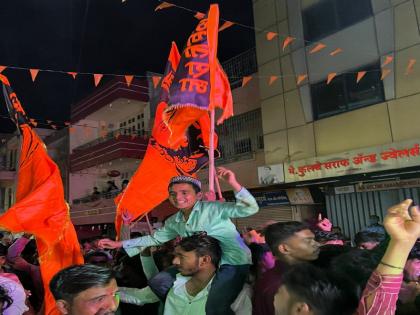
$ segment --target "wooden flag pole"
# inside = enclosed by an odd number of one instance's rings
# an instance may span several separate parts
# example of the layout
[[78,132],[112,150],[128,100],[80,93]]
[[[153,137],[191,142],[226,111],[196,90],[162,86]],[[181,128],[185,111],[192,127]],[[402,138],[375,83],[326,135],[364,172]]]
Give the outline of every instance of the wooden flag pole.
[[209,150],[208,152],[209,156],[209,192],[215,193],[214,192],[214,183],[215,175],[214,154],[214,144],[215,124],[215,111],[213,108],[210,112],[210,120],[211,118],[210,125],[210,129]]

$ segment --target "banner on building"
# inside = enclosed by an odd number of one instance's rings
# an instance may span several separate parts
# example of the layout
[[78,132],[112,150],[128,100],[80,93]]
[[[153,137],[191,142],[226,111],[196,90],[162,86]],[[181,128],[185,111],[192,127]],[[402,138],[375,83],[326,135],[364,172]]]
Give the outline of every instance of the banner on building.
[[356,191],[359,192],[374,191],[387,190],[404,188],[419,187],[420,187],[420,178],[416,178],[414,179],[401,180],[387,181],[376,182],[370,183],[360,184],[356,186]]
[[307,188],[292,188],[286,190],[288,198],[290,202],[290,204],[294,205],[313,204],[314,202],[311,194],[309,189]]
[[420,140],[412,140],[403,142],[390,144],[376,147],[354,150],[329,156],[317,157],[284,164],[286,182],[295,182],[356,174],[372,172],[416,166],[420,165]]

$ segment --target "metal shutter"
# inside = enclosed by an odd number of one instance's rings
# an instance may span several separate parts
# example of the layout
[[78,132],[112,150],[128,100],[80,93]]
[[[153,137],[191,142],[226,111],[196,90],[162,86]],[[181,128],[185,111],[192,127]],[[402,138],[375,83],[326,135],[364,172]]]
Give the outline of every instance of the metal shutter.
[[259,212],[256,214],[248,217],[235,219],[233,221],[237,227],[240,232],[244,228],[249,227],[258,228],[264,225],[268,221],[272,220],[280,222],[289,221],[293,220],[293,212],[291,206],[277,206],[273,207],[266,207],[260,208]]

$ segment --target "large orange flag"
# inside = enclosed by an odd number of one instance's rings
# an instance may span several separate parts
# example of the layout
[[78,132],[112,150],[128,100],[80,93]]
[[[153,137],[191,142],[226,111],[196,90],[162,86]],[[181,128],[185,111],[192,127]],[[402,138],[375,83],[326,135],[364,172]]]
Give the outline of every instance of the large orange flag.
[[[184,175],[194,176],[197,171],[208,163],[208,157],[207,150],[209,143],[210,118],[207,112],[188,127],[187,136],[180,144],[180,147],[176,150],[169,148],[169,140],[171,133],[162,119],[164,111],[168,108],[167,102],[169,97],[169,90],[173,81],[175,72],[179,64],[180,56],[175,43],[172,43],[171,51],[169,55],[165,72],[159,84],[160,90],[159,102],[155,115],[155,119],[151,138],[145,156],[138,169],[131,179],[124,192],[115,199],[117,206],[115,225],[118,238],[122,221],[121,215],[123,210],[128,211],[134,219],[147,213],[168,198],[168,193],[167,189],[169,181],[173,176]],[[217,139],[215,136],[215,142],[217,146]]]
[[212,4],[206,17],[201,20],[188,39],[170,89],[168,107],[164,112],[163,120],[168,126],[171,132],[169,140],[169,146],[176,150],[185,140],[188,127],[204,115],[208,115],[208,111],[215,109],[216,107],[220,108],[224,111],[218,120],[218,124],[222,123],[225,119],[233,115],[233,104],[231,90],[227,77],[217,59],[218,24],[219,20],[219,12],[217,4]]
[[40,266],[45,294],[45,315],[57,315],[61,313],[56,309],[54,299],[48,287],[50,279],[60,270],[72,264],[82,264],[83,260],[75,231],[69,215],[69,208],[65,201],[63,187],[58,167],[47,154],[46,148],[42,141],[32,129],[28,119],[16,95],[12,90],[6,77],[0,75],[6,102],[11,118],[15,121],[22,135],[22,141],[18,172],[18,178],[16,196],[16,203],[0,217],[0,228],[16,233],[21,232],[32,233],[35,237],[38,250]]

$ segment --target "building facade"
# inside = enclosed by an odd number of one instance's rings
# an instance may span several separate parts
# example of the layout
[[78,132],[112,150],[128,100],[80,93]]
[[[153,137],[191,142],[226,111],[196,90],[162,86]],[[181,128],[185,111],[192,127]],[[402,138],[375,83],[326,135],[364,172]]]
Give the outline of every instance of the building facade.
[[[260,90],[265,159],[266,164],[284,163],[285,182],[289,185],[314,187],[321,187],[325,192],[327,212],[334,224],[343,226],[345,234],[351,236],[366,224],[369,214],[374,213],[382,217],[388,207],[406,197],[419,198],[419,185],[403,183],[402,179],[419,177],[420,165],[418,150],[420,135],[420,126],[416,121],[420,113],[420,70],[414,66],[420,55],[420,0],[357,0],[351,1],[329,0],[255,0],[253,4],[256,33],[256,43]],[[363,185],[367,183],[375,183],[383,180],[398,181],[396,185],[384,185],[381,190]],[[266,82],[267,78],[274,75],[282,77],[270,85]],[[283,50],[284,41],[289,35],[293,42]],[[268,31],[278,35],[271,40],[267,40]],[[297,84],[298,75],[307,75],[301,83]],[[360,72],[365,72],[359,83],[356,79]],[[347,190],[334,189],[342,185],[349,186]]]

